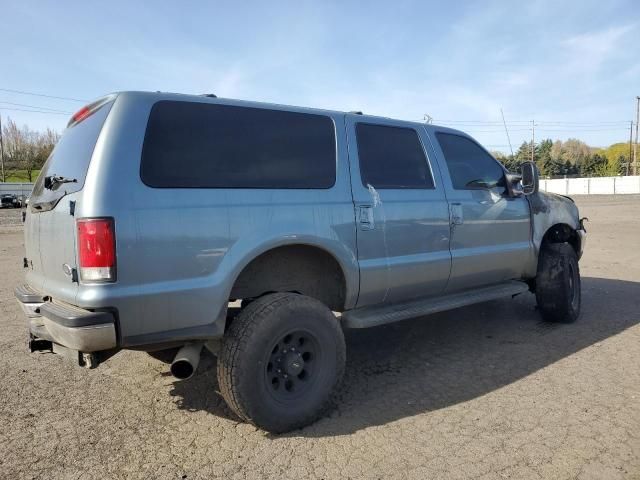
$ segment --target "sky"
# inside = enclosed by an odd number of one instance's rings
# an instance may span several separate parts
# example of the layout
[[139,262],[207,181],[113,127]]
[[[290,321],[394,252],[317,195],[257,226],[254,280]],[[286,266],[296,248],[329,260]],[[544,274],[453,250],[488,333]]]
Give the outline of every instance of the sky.
[[531,122],[535,121],[535,140],[579,138],[596,147],[629,140],[629,122],[635,118],[636,95],[640,95],[640,4],[637,0],[621,1],[433,1],[376,1],[162,2],[49,2],[0,0],[0,114],[38,131],[50,127],[62,132],[70,115],[84,103],[15,93],[7,89],[90,101],[106,93],[124,90],[156,90],[187,93],[212,93],[225,97],[367,113],[409,120],[423,120],[426,113],[437,123],[466,130],[490,150],[510,151],[501,116],[503,110],[514,149],[532,137]]

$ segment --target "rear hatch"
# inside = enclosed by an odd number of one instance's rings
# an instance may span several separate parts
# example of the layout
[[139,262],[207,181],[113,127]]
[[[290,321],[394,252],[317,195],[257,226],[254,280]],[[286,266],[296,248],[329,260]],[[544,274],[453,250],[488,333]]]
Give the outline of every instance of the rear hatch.
[[32,286],[48,295],[70,302],[74,301],[78,286],[75,275],[77,270],[75,209],[78,202],[82,201],[82,190],[97,140],[115,98],[111,95],[84,107],[73,116],[61,138],[46,162],[35,184],[29,203],[25,220],[25,245],[28,270],[27,281]]

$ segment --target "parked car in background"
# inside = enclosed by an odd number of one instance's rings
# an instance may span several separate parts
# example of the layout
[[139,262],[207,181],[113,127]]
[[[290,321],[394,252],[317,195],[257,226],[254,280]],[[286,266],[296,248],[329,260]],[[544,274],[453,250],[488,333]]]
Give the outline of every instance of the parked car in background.
[[[580,316],[581,291],[578,263],[587,237],[576,206],[570,198],[539,192],[536,165],[524,164],[521,174],[510,173],[467,133],[443,127],[351,113],[178,94],[127,92],[104,97],[75,113],[36,182],[25,218],[26,283],[14,291],[28,318],[32,349],[58,352],[90,368],[122,349],[153,351],[179,347],[170,370],[180,380],[193,375],[204,346],[216,353],[220,392],[237,416],[273,433],[286,431],[310,424],[324,412],[345,370],[346,350],[343,329],[371,327],[529,291],[534,291],[542,318],[551,322],[573,322]],[[239,310],[228,306],[240,300]]]
[[11,194],[4,194],[0,196],[0,208],[20,208],[21,204],[20,200],[19,200],[17,195]]

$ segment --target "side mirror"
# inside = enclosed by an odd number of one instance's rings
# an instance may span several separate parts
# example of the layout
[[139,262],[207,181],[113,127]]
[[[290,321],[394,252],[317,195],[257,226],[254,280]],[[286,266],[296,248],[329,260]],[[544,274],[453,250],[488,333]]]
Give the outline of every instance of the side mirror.
[[539,189],[539,173],[536,165],[532,162],[525,162],[521,165],[522,185],[522,193],[525,195],[529,195],[537,193]]

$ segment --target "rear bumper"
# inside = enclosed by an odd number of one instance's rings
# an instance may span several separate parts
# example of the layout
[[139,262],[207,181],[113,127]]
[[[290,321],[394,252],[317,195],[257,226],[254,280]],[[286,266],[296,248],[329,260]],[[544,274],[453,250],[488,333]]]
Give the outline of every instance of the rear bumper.
[[14,292],[25,314],[29,319],[29,327],[31,334],[35,337],[50,341],[80,352],[94,352],[111,349],[117,347],[117,339],[114,316],[109,312],[100,311],[94,312],[68,304],[54,301],[44,296],[27,285],[23,285],[16,288]]

